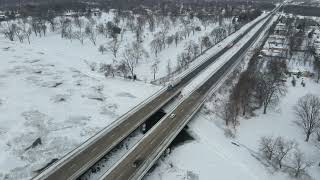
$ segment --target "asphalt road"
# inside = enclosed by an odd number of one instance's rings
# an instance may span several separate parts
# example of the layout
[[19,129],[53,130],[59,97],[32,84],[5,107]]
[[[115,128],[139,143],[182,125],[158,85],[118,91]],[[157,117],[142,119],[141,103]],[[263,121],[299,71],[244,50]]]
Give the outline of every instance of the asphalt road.
[[[201,65],[197,67],[194,71],[185,76],[174,88],[169,91],[165,91],[140,108],[127,118],[121,122],[115,127],[111,129],[107,127],[102,131],[106,131],[101,137],[97,137],[93,143],[84,148],[80,150],[75,150],[71,152],[71,156],[65,161],[58,161],[50,166],[55,166],[55,168],[49,169],[44,170],[42,173],[32,179],[60,180],[75,179],[81,175],[92,166],[100,159],[115,147],[119,143],[137,128],[142,124],[153,114],[157,111],[167,103],[174,97],[180,93],[182,88],[192,79],[198,74],[212,63],[214,62],[230,48],[224,48],[216,54]],[[266,19],[264,18],[259,21],[255,23],[244,33],[237,37],[234,41],[235,44],[242,39],[250,30],[262,20]],[[176,119],[184,118],[183,114],[176,113],[180,115]],[[194,102],[190,107],[190,108],[194,108]]]
[[273,17],[272,14],[269,19],[264,24],[244,46],[225,64],[201,86],[175,108],[172,113],[176,114],[176,117],[172,118],[169,115],[160,120],[145,136],[142,140],[137,143],[122,159],[100,178],[100,180],[120,180],[137,179],[141,178],[163,151],[168,147],[170,143],[192,117],[195,113],[201,107],[204,100],[208,94],[212,89],[224,76],[239,60],[240,57],[246,53]]

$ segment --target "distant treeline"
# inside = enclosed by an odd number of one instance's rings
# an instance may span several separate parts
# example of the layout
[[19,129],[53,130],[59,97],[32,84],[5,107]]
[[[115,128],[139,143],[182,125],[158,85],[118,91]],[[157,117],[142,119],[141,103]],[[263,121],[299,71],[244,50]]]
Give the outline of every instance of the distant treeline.
[[223,8],[230,6],[234,6],[250,5],[262,10],[269,10],[275,7],[272,2],[264,1],[256,2],[258,1],[236,0],[227,1],[223,0],[213,0],[215,1],[199,0],[196,1],[192,0],[0,0],[0,10],[9,10],[14,11],[22,9],[26,6],[31,12],[38,11],[43,11],[52,10],[58,12],[66,10],[84,11],[87,8],[98,7],[101,9],[108,9],[112,8],[114,9],[131,10],[142,6],[147,7],[150,9],[162,9],[162,11],[174,11],[179,5],[184,4],[184,6],[188,6],[193,9],[198,9],[215,7],[219,6]]
[[288,6],[283,6],[285,7],[281,9],[283,9],[285,13],[296,14],[296,15],[311,16],[316,16],[320,17],[320,7],[308,6],[291,5],[286,5]]

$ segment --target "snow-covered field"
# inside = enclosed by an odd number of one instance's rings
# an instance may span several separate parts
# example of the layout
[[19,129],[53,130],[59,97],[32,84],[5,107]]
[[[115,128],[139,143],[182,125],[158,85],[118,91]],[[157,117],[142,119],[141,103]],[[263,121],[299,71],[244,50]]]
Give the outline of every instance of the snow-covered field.
[[[52,159],[62,156],[93,135],[103,127],[109,124],[130,109],[161,88],[148,84],[120,79],[114,79],[90,75],[90,71],[81,67],[81,63],[75,63],[71,61],[63,55],[54,53],[47,49],[38,47],[34,48],[27,45],[1,40],[0,45],[1,72],[0,77],[0,85],[1,89],[0,94],[1,103],[0,108],[0,134],[1,138],[0,147],[0,166],[1,172],[0,177],[10,172],[10,179],[17,179],[30,177],[32,171],[39,168]],[[25,151],[37,138],[41,138],[42,144],[41,146]]]

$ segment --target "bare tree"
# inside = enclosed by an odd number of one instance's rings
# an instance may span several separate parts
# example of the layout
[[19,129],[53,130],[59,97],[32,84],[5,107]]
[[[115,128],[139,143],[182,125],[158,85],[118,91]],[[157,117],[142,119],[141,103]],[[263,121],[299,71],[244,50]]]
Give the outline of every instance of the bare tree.
[[154,14],[149,14],[147,17],[147,21],[149,26],[147,27],[149,27],[149,31],[152,32],[154,32],[155,28],[155,19],[153,15]]
[[255,75],[248,71],[244,71],[246,72],[241,73],[238,83],[236,84],[234,90],[232,91],[237,91],[237,94],[239,99],[238,103],[240,104],[242,111],[242,115],[245,116],[247,111],[249,111],[252,105],[251,105],[253,100],[254,94],[254,88],[256,87],[257,81]]
[[151,41],[150,45],[151,47],[151,51],[154,52],[156,57],[157,57],[158,53],[162,50],[163,44],[163,43],[160,38],[161,37],[157,36]]
[[170,35],[172,36],[167,36],[166,38],[166,42],[168,46],[169,47],[174,41],[174,36]]
[[272,159],[276,154],[276,146],[277,142],[271,137],[265,137],[265,136],[260,139],[260,146],[259,148],[260,150],[263,154],[268,160],[272,160]]
[[263,113],[266,114],[267,112],[267,108],[268,108],[270,104],[274,104],[278,102],[280,97],[286,93],[286,86],[284,82],[273,79],[268,73],[263,73],[258,76],[258,79],[257,88],[256,88],[258,96],[260,103],[262,103],[263,107]]
[[297,124],[304,130],[306,137],[305,141],[309,142],[309,139],[310,135],[316,131],[320,126],[320,98],[316,96],[311,94],[308,94],[299,99],[299,100],[297,104],[294,108],[295,113],[298,119]]
[[104,73],[104,74],[106,77],[112,75],[114,78],[115,74],[114,75],[115,71],[114,67],[110,64],[100,64],[100,68],[99,71],[103,73]]
[[26,24],[24,24],[22,30],[25,37],[26,38],[27,38],[29,45],[30,43],[30,37],[32,33],[32,30],[30,26],[26,26]]
[[315,60],[313,64],[314,68],[317,73],[317,81],[319,84],[320,76],[320,60]]
[[74,38],[79,40],[81,44],[84,44],[84,41],[85,33],[84,33],[81,31],[75,31],[75,33],[74,31],[72,35],[73,37]]
[[285,73],[287,70],[287,66],[285,61],[283,60],[278,59],[274,59],[270,61],[269,61],[267,65],[267,69],[266,72],[258,73],[257,76],[257,81],[256,92],[257,96],[260,106],[264,105],[263,106],[263,112],[265,115],[269,106],[269,105],[274,104],[278,102],[280,97],[281,96],[285,95],[287,88],[286,90],[286,85],[284,80],[285,78]]
[[104,24],[101,23],[97,25],[97,29],[98,33],[102,35],[106,35],[105,31],[105,27]]
[[141,61],[144,57],[148,57],[148,53],[147,52],[144,48],[142,44],[138,42],[133,42],[131,46],[131,49],[132,47],[134,53],[132,57],[133,57],[137,64],[140,63],[140,59]]
[[212,30],[212,33],[211,31],[210,35],[214,40],[214,44],[216,44],[222,40],[227,36],[227,33],[225,29],[219,26],[219,27],[216,28]]
[[37,24],[38,28],[37,26],[40,37],[42,32],[43,36],[45,36],[47,31],[47,27],[46,22],[44,19],[40,18],[37,20]]
[[172,71],[171,62],[169,59],[166,67],[168,77],[170,78]]
[[157,58],[154,63],[151,65],[151,69],[153,74],[154,80],[156,79],[156,73],[158,72],[159,68],[158,69],[159,61]]
[[230,101],[228,102],[223,105],[222,116],[225,122],[226,126],[229,126],[230,124],[231,123],[235,128],[238,123],[238,116],[236,108],[237,108],[235,103]]
[[77,28],[78,28],[77,31],[76,30],[73,34],[73,37],[77,39],[81,42],[82,45],[84,42],[85,33],[83,32],[83,28],[85,23],[84,20],[78,17],[77,16],[74,20],[74,22]]
[[291,170],[292,168],[293,172],[293,175],[296,179],[304,174],[306,174],[306,169],[312,165],[312,163],[306,160],[304,154],[298,150],[294,153],[293,157]]
[[117,55],[117,53],[119,49],[120,45],[120,42],[117,37],[116,37],[112,39],[111,43],[109,43],[108,48],[113,54],[113,55],[116,59]]
[[117,68],[118,71],[122,72],[124,78],[126,78],[129,71],[125,62],[122,62]]
[[122,55],[123,62],[129,70],[132,76],[133,78],[134,76],[134,70],[137,65],[139,62],[143,57],[146,53],[141,44],[136,42],[129,46],[127,46]]
[[7,28],[5,28],[2,32],[5,36],[7,38],[11,41],[14,41],[15,33],[17,26],[16,24],[8,24],[7,22]]
[[15,32],[17,38],[18,38],[21,43],[24,41],[25,37],[25,35],[22,28],[18,26],[17,25]]
[[69,38],[70,40],[72,33],[72,28],[71,21],[70,19],[62,18],[60,19],[61,27],[61,37],[64,38]]
[[212,45],[210,38],[207,36],[205,36],[201,38],[200,48],[201,54],[203,52],[203,48],[207,49],[208,48]]
[[85,28],[85,33],[91,42],[95,45],[96,45],[97,38],[97,34],[95,29],[93,28],[93,24],[87,24]]
[[84,27],[85,23],[83,19],[78,17],[75,17],[74,19],[74,23],[76,26],[77,27],[80,29],[81,32],[83,27]]
[[107,49],[103,46],[105,45],[100,45],[98,51],[102,53],[100,54],[104,54],[104,53]]
[[285,158],[286,158],[290,151],[296,147],[296,143],[293,141],[288,141],[281,137],[278,137],[276,140],[276,153],[275,160],[276,162],[279,166],[279,168],[282,168],[282,163]]
[[31,24],[32,28],[33,31],[36,36],[39,36],[37,35],[41,36],[41,26],[39,22],[41,21],[35,18],[32,18]]
[[185,45],[185,50],[186,50],[188,55],[193,58],[197,56],[199,53],[199,49],[200,49],[198,44],[191,40],[192,41],[187,42]]
[[136,26],[137,25],[135,29],[136,38],[137,42],[141,42],[142,40],[143,29],[146,22],[145,18],[142,16],[138,16],[137,18],[137,22]]
[[32,29],[27,18],[24,18],[22,21],[21,29],[23,33],[24,38],[25,38],[27,39],[29,44],[30,44],[30,38],[32,33]]
[[56,20],[55,19],[55,14],[52,12],[48,12],[48,14],[46,18],[47,21],[49,22],[50,26],[52,32],[55,32],[57,24]]
[[177,48],[177,46],[180,40],[180,35],[177,31],[174,35],[174,41]]

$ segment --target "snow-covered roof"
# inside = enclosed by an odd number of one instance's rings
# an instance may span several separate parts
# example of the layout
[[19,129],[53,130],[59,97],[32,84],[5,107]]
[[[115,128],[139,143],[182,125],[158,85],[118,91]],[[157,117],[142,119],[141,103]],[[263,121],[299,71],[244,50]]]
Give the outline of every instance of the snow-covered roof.
[[282,35],[278,35],[274,34],[275,35],[271,35],[270,34],[269,39],[285,39],[286,37]]
[[286,26],[278,25],[275,27],[275,30],[286,31],[287,30]]

